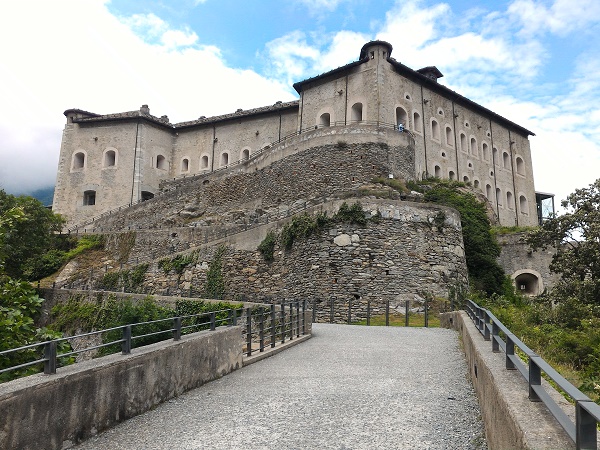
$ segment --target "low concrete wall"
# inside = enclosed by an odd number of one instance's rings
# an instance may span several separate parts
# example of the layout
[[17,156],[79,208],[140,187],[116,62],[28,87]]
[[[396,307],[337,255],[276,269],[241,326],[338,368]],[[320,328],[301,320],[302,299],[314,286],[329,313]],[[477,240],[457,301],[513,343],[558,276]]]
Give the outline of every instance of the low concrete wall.
[[185,336],[179,341],[168,341],[134,349],[131,355],[112,355],[59,369],[56,375],[39,374],[0,384],[0,449],[56,449],[65,448],[129,418],[149,410],[160,403],[242,367],[242,327],[229,327]]
[[[471,379],[478,396],[484,422],[488,445],[491,450],[528,449],[574,449],[575,445],[560,425],[548,411],[544,404],[528,401],[528,384],[518,371],[506,370],[504,353],[492,353],[490,340],[486,342],[464,310],[442,314],[441,326],[455,329],[460,332]],[[568,403],[563,399],[564,404]]]

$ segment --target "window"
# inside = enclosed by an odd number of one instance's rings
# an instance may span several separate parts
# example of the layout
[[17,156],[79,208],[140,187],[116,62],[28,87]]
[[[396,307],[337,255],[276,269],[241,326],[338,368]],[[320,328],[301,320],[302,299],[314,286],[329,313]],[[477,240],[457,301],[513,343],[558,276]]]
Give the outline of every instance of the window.
[[502,199],[501,192],[500,188],[496,188],[496,199],[498,206],[502,206]]
[[78,152],[73,155],[72,169],[83,169],[85,166],[85,154],[82,152]]
[[181,172],[188,172],[189,170],[189,160],[188,158],[184,158],[181,163]]
[[525,176],[525,171],[524,162],[522,158],[521,157],[517,157],[516,160],[516,168],[517,174]]
[[104,164],[103,162],[104,167],[114,167],[116,164],[116,152],[113,150],[107,150],[104,154]]
[[449,171],[449,178],[450,180],[454,180],[455,178],[455,173],[453,171]]
[[400,126],[401,124],[404,128],[408,128],[408,117],[407,113],[405,109],[401,107],[397,107],[396,110],[396,125]]
[[223,153],[221,156],[221,167],[226,166],[229,164],[229,157],[228,153]]
[[509,156],[507,152],[503,152],[503,156],[502,160],[503,168],[508,169],[510,168],[510,161]]
[[432,139],[437,140],[435,141],[440,141],[440,128],[438,122],[434,119],[432,119],[431,124],[431,129]]
[[434,176],[437,178],[441,178],[441,170],[440,166],[436,165],[434,168]]
[[463,176],[463,182],[468,183],[470,181],[468,176],[464,175],[466,176]]
[[319,119],[319,127],[330,127],[330,114],[328,113],[322,113]]
[[242,160],[247,161],[249,158],[250,154],[250,150],[248,149],[244,149],[242,152]]
[[168,166],[167,167],[167,162],[165,157],[162,155],[158,155],[156,159],[156,168],[163,170],[166,170]]
[[490,156],[489,152],[489,148],[488,144],[484,142],[483,144],[482,142],[482,156],[485,161],[489,161]]
[[447,126],[446,125],[445,132],[446,145],[454,147],[454,144],[452,132],[452,131],[451,127]]
[[514,205],[513,194],[509,191],[507,191],[506,196],[506,204],[508,208],[508,209],[512,210],[514,209]]
[[363,107],[362,103],[355,103],[351,108],[351,121],[354,122],[359,122],[363,120]]
[[201,157],[200,164],[200,169],[207,169],[208,167],[208,156],[205,155]]
[[497,148],[494,147],[492,151],[493,161],[494,164],[497,165],[498,165],[498,152]]
[[83,205],[87,206],[91,206],[95,205],[96,201],[96,191],[92,190],[86,190],[88,191],[84,191],[83,201]]
[[477,146],[477,142],[475,138],[472,137],[470,141],[470,151],[471,155],[478,156]]
[[529,212],[528,207],[528,203],[526,197],[523,195],[522,194],[519,198],[519,204],[520,212],[523,214],[528,214]]
[[466,153],[467,151],[467,145],[466,136],[465,134],[461,132],[460,135],[460,150]]
[[491,185],[487,184],[486,187],[486,191],[485,191],[487,199],[491,201],[492,189]]
[[420,133],[422,132],[422,124],[421,117],[419,113],[415,111],[413,114],[413,121],[414,131]]
[[473,183],[473,185],[475,188],[479,188],[480,186],[480,181],[476,179],[475,179]]
[[154,194],[152,192],[146,191],[142,191],[141,194],[141,199],[142,201],[146,201],[151,199],[154,198]]

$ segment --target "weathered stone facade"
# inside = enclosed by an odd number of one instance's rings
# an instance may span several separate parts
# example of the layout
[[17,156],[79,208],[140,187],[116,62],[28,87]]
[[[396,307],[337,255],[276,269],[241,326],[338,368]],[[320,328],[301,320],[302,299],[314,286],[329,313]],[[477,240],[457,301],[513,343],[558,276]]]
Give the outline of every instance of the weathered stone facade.
[[[410,137],[413,163],[409,172],[398,170],[405,179],[417,179],[429,175],[470,182],[487,197],[503,225],[533,225],[537,222],[532,164],[528,138],[531,132],[437,83],[441,73],[434,67],[414,71],[391,58],[391,44],[375,41],[364,45],[358,61],[293,85],[300,96],[299,100],[220,116],[173,124],[164,116],[160,118],[151,115],[146,104],[138,111],[101,115],[76,109],[66,110],[67,121],[62,142],[53,209],[66,216],[70,225],[83,224],[101,213],[158,195],[160,183],[165,190],[175,188],[164,183],[175,178],[209,173],[218,178],[225,172],[259,170],[281,159],[310,148],[325,147],[343,140],[348,144],[374,142],[396,147],[399,141],[393,134]],[[309,157],[298,163],[304,167],[312,162]],[[254,197],[262,197],[262,191],[254,191]]]

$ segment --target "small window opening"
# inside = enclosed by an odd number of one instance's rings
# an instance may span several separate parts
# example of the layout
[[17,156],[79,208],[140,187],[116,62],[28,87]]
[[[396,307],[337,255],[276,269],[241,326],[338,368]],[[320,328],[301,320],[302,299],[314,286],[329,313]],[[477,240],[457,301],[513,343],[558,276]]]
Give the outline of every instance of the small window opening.
[[229,157],[228,153],[223,153],[221,156],[221,167],[226,166],[229,164]]
[[107,167],[111,167],[115,166],[116,162],[116,155],[115,151],[111,150],[105,152],[104,157],[104,166]]
[[146,191],[142,191],[141,194],[141,199],[142,201],[146,201],[151,199],[154,198],[154,194],[152,192]]
[[407,113],[405,109],[401,107],[397,107],[396,110],[396,123],[398,127],[402,126],[404,128],[408,128],[408,117]]
[[414,131],[420,133],[422,132],[422,126],[421,117],[419,113],[418,112],[414,112],[413,115],[413,121]]
[[440,141],[440,130],[438,122],[434,119],[431,122],[431,128],[432,138],[435,140]]
[[529,213],[528,206],[528,202],[525,196],[521,195],[519,198],[519,202],[520,212],[523,214],[527,214]]
[[436,165],[434,168],[434,176],[437,178],[441,178],[441,170],[440,166]]
[[454,146],[453,138],[452,135],[452,131],[451,127],[447,126],[446,126],[445,130],[446,140],[446,145],[450,146]]
[[250,150],[248,149],[244,149],[242,153],[242,160],[247,161],[249,158],[250,154]]
[[496,188],[496,201],[497,199],[498,206],[502,206],[502,197],[500,188]]
[[351,108],[351,121],[354,122],[359,122],[363,120],[363,107],[362,103],[355,103]]
[[188,172],[189,170],[189,159],[185,158],[184,158],[181,163],[181,171],[184,172]]
[[467,143],[466,136],[465,134],[461,132],[460,135],[460,150],[466,153],[467,151]]
[[450,180],[454,180],[455,178],[455,173],[452,171],[450,171],[449,174],[449,178]]
[[321,115],[319,119],[319,127],[330,127],[330,115],[329,113],[325,113]]
[[167,168],[167,163],[166,158],[162,155],[158,155],[156,159],[156,168],[163,170],[166,170]]
[[491,185],[487,184],[486,187],[486,198],[489,200],[491,200],[492,193],[492,189]]
[[522,158],[521,157],[517,157],[516,160],[516,170],[519,175],[525,175],[525,171],[524,162]]
[[96,204],[96,191],[92,190],[86,190],[88,191],[84,191],[83,204],[84,205],[88,206],[92,206]]
[[514,205],[513,194],[509,191],[507,191],[506,196],[507,207],[511,210],[515,209],[514,208]]
[[508,169],[510,166],[510,161],[509,156],[507,152],[503,152],[503,161],[502,159],[503,164],[503,168]]
[[470,147],[471,155],[477,156],[477,142],[475,138],[471,138],[470,143]]
[[79,152],[74,155],[73,162],[73,169],[80,169],[84,168],[85,164],[85,154],[81,152]]
[[482,143],[482,156],[485,161],[489,161],[489,156],[490,158],[489,152],[489,148],[487,143]]
[[200,167],[201,169],[205,169],[208,168],[208,156],[202,156],[201,159],[200,163]]

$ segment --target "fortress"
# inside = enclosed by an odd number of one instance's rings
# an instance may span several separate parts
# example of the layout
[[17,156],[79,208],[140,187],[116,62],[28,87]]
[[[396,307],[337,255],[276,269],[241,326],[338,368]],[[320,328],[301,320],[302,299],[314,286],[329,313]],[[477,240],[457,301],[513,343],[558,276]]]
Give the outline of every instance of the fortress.
[[[426,287],[438,295],[446,295],[450,282],[464,284],[467,278],[458,215],[446,208],[408,202],[370,199],[365,203],[372,216],[379,212],[385,220],[368,231],[345,225],[329,232],[331,237],[311,238],[295,257],[266,266],[256,258],[256,246],[271,228],[278,227],[303,204],[303,211],[335,211],[342,199],[350,198],[378,177],[415,180],[430,176],[467,182],[487,201],[497,223],[508,226],[533,226],[539,220],[528,136],[534,133],[439,84],[440,71],[432,66],[414,71],[393,58],[391,44],[375,40],[364,45],[357,61],[295,84],[299,100],[174,124],[166,116],[154,117],[146,104],[136,111],[103,115],[72,108],[64,112],[67,120],[62,140],[53,209],[67,218],[70,230],[92,229],[116,235],[138,229],[133,253],[150,262],[169,254],[197,249],[209,260],[213,247],[224,240],[240,254],[229,262],[233,282],[228,290],[259,297],[266,294],[286,296],[323,293],[342,298],[378,289],[380,301],[409,296]],[[205,280],[201,262],[184,277],[182,289]],[[526,289],[539,290],[540,272],[526,267],[510,272],[534,277]],[[431,229],[432,218],[442,210],[446,218],[443,235]],[[404,287],[391,288],[393,280],[405,280]],[[156,288],[156,279],[148,284]]]

